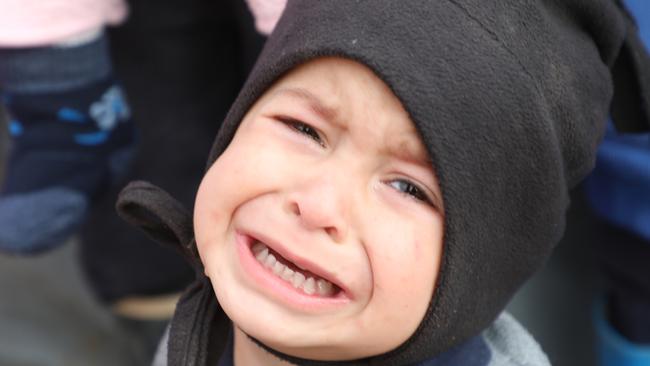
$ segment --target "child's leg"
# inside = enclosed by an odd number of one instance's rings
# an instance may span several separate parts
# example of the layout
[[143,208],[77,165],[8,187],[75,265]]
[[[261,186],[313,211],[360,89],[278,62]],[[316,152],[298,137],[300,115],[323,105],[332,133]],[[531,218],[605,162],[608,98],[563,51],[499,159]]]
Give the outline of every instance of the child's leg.
[[11,143],[5,179],[0,188],[0,250],[15,253],[31,253],[50,248],[62,243],[78,228],[92,199],[124,171],[132,153],[134,134],[128,108],[120,88],[113,77],[107,42],[103,32],[98,31],[93,35],[86,35],[59,46],[17,49],[0,49],[0,88],[3,102],[8,112]]

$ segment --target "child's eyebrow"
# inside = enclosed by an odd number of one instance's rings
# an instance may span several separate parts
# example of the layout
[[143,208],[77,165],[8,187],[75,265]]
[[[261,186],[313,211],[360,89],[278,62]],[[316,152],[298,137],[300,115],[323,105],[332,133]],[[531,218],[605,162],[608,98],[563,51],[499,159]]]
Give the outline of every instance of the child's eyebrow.
[[402,136],[391,136],[391,139],[385,142],[386,147],[384,152],[388,154],[396,157],[401,160],[409,161],[428,168],[432,166],[432,162],[424,148],[419,143],[419,137],[415,131],[414,133]]
[[291,87],[293,88],[283,88],[277,91],[277,94],[285,94],[304,100],[312,111],[313,112],[320,117],[343,128],[346,127],[338,120],[338,112],[335,108],[328,106],[322,102],[320,98],[308,90],[303,88]]

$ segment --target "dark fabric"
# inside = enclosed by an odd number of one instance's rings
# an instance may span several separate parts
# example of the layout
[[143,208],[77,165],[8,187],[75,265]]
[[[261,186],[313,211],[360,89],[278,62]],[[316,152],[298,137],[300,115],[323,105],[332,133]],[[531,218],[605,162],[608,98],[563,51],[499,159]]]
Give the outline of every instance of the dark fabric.
[[75,89],[61,91],[56,89],[34,93],[14,93],[4,94],[7,100],[7,108],[13,128],[11,149],[8,161],[7,178],[2,185],[2,195],[31,192],[51,187],[65,187],[81,193],[90,199],[107,188],[114,174],[111,170],[110,159],[112,154],[122,149],[133,148],[134,140],[133,123],[113,110],[109,110],[107,114],[115,114],[110,126],[103,126],[99,115],[92,115],[91,106],[102,103],[108,91],[117,89],[113,77],[101,80],[95,80]]
[[234,366],[234,356],[233,352],[234,342],[232,332],[231,335],[230,335],[224,352],[220,358],[218,363],[217,366]]
[[[7,110],[12,141],[8,164],[7,178],[2,184],[1,194],[30,192],[51,187],[65,187],[80,192],[89,198],[102,191],[110,181],[109,154],[134,144],[133,127],[127,116],[114,112],[116,117],[107,125],[102,125],[101,115],[93,115],[91,109],[92,104],[101,103],[107,91],[117,87],[112,72],[106,37],[102,34],[99,38],[88,43],[73,47],[0,48],[0,88],[1,102]],[[114,101],[121,108],[129,109],[120,98]]]
[[[231,324],[230,320],[219,306],[209,280],[204,277],[193,283],[185,292],[177,305],[170,331],[170,336],[168,344],[168,365],[214,365],[225,349]],[[184,340],[182,342],[176,341],[180,339]]]
[[[613,0],[523,1],[519,0],[375,1],[327,1],[291,0],[244,87],[227,116],[212,149],[209,166],[229,144],[244,114],[272,83],[296,65],[321,56],[345,57],[365,64],[384,80],[404,105],[428,149],[442,189],[445,211],[445,246],[438,283],[427,314],[413,336],[395,350],[363,360],[335,363],[342,365],[408,365],[435,357],[476,335],[496,318],[518,287],[542,265],[564,231],[565,212],[569,203],[568,192],[593,166],[596,147],[601,138],[613,93],[612,68],[618,61],[623,44],[629,40],[629,20]],[[215,349],[197,345],[195,332],[170,334],[170,365],[208,365]],[[185,301],[186,308],[177,310],[172,326],[189,326],[197,312],[211,311],[218,306],[205,300],[210,287],[198,288],[206,279],[200,277]],[[333,362],[302,360],[264,348],[299,365],[329,365]],[[222,322],[214,321],[212,335],[223,334]],[[206,335],[203,321],[195,329]]]
[[598,236],[598,241],[596,245],[596,250],[610,289],[607,304],[607,316],[613,327],[631,342],[650,344],[650,266],[648,262],[650,255],[650,242],[624,229],[616,227],[606,222],[601,222],[596,229]]
[[[598,242],[596,248],[611,288],[607,301],[608,320],[619,333],[632,342],[642,344],[650,344],[650,221],[646,219],[650,213],[650,134],[618,134],[610,129],[605,136],[605,141],[601,146],[595,171],[587,182],[587,193],[595,212],[604,220],[596,227]],[[626,4],[632,11],[640,27],[639,36],[646,46],[650,46],[650,2],[641,0],[635,1],[627,0]],[[626,92],[642,88],[634,79],[615,80],[615,86]],[[634,92],[630,96],[632,103],[636,102]],[[646,65],[645,70],[650,74],[650,66]],[[629,109],[623,108],[619,112],[625,113]]]
[[174,199],[167,193],[149,183],[141,181],[134,181],[125,187],[120,196],[116,206],[117,211],[120,217],[132,225],[141,229],[155,241],[179,250],[194,267],[201,267],[195,247],[191,245],[193,238],[191,214],[186,210],[184,206]]
[[18,48],[0,48],[0,89],[10,92],[25,93],[37,93],[77,89],[110,76],[112,69],[107,38],[102,34],[97,40],[73,47],[40,47]]
[[[130,18],[125,25],[110,32],[116,72],[123,81],[140,134],[138,150],[128,180],[144,179],[155,182],[169,192],[191,211],[195,193],[204,171],[204,163],[214,136],[263,43],[263,38],[255,34],[252,19],[243,0],[160,0],[152,1],[132,0]],[[91,208],[87,222],[82,231],[81,264],[92,288],[102,302],[110,303],[129,296],[160,295],[184,290],[194,279],[193,271],[174,250],[160,246],[143,234],[129,227],[115,215],[114,206],[120,189],[113,189]]]
[[638,132],[650,130],[650,61],[647,56],[647,50],[633,15],[627,9],[625,13],[628,19],[626,26],[626,36],[619,56],[613,68],[613,77],[615,93],[611,112],[615,123],[619,132]]
[[[178,250],[194,270],[197,280],[185,290],[177,305],[171,326],[168,347],[168,365],[185,365],[212,364],[222,354],[226,344],[230,325],[230,321],[220,307],[213,292],[209,279],[203,275],[203,268],[193,240],[191,214],[176,200],[159,188],[145,182],[138,181],[131,183],[121,191],[116,206],[118,214],[126,221],[142,230],[155,240]],[[177,338],[185,342],[176,342]],[[204,350],[211,350],[207,354]]]
[[11,254],[34,255],[62,245],[80,228],[91,204],[113,184],[124,184],[124,172],[129,165],[135,145],[135,131],[120,87],[113,76],[106,36],[98,33],[97,38],[80,45],[65,47],[40,47],[0,49],[0,101],[6,108],[9,124],[10,140],[5,178],[0,184],[0,251]]

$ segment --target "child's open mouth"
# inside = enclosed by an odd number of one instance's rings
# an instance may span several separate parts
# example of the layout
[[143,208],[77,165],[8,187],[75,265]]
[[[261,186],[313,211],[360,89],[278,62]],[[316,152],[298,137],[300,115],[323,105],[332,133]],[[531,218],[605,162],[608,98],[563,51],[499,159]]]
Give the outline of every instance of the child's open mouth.
[[299,309],[311,312],[325,312],[337,309],[350,303],[352,299],[349,291],[341,286],[338,278],[332,273],[305,258],[296,257],[280,244],[269,238],[262,238],[257,234],[252,234],[239,232],[236,234],[238,245],[238,251],[242,265],[255,281],[277,298]]
[[255,241],[251,247],[251,250],[258,262],[279,278],[290,284],[295,288],[301,290],[308,295],[316,295],[324,297],[331,297],[336,295],[341,290],[337,286],[326,280],[298,266],[284,258],[260,241]]

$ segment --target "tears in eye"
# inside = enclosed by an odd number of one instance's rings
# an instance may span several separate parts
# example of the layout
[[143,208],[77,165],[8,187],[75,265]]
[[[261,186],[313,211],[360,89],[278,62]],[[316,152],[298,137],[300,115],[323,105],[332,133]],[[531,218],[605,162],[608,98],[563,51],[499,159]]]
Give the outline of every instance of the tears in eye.
[[404,179],[394,179],[387,182],[390,186],[396,190],[417,200],[429,204],[431,204],[430,200],[425,193],[424,190],[414,183],[408,180]]
[[297,119],[285,116],[278,116],[277,119],[298,133],[310,138],[322,146],[326,146],[318,131],[314,128],[308,124],[304,122]]

